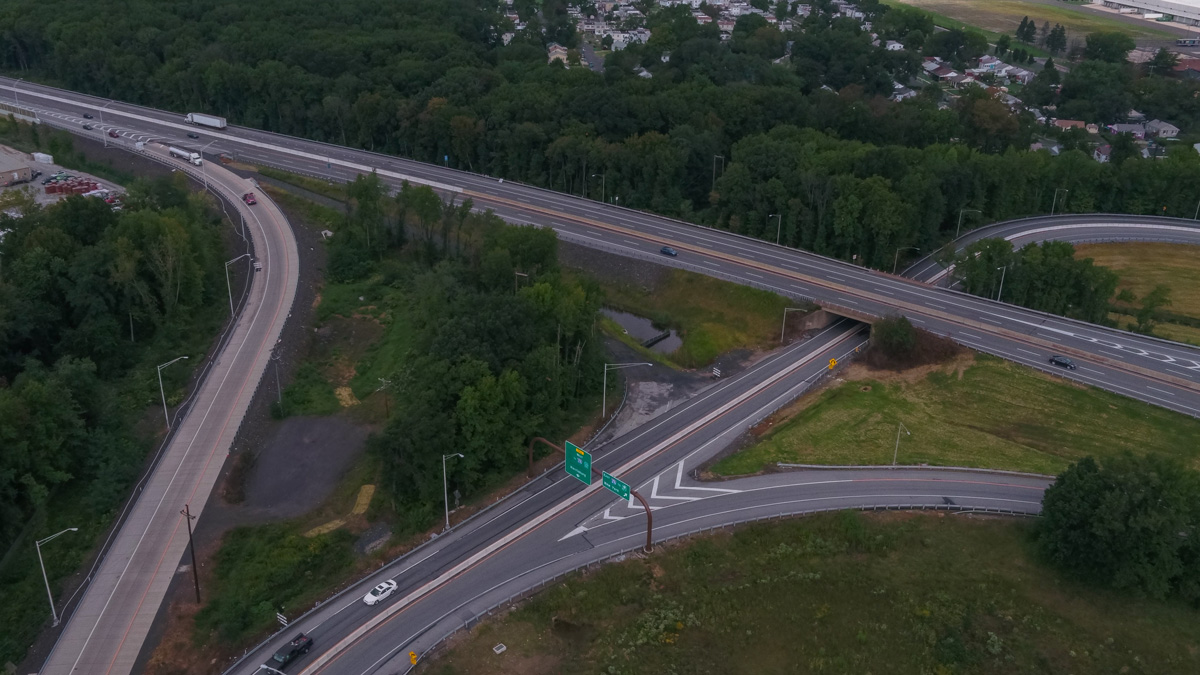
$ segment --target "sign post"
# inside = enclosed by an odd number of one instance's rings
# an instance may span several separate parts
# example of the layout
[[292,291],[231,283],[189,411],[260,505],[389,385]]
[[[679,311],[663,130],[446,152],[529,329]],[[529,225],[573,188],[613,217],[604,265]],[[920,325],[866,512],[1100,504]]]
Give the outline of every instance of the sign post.
[[607,489],[626,501],[630,501],[631,491],[630,485],[616,478],[607,472],[602,472],[602,481],[603,487]]
[[828,367],[831,371],[838,363],[838,362],[836,358],[830,358]]
[[570,475],[576,478],[587,485],[591,485],[592,459],[592,455],[567,440],[565,443],[565,456],[564,469]]

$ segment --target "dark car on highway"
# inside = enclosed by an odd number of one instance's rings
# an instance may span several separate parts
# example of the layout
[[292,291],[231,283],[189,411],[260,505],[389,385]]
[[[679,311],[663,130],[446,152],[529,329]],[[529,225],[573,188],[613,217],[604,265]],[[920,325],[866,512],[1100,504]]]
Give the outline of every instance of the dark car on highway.
[[93,115],[86,113],[85,112],[82,116],[86,119],[93,119]]
[[109,136],[113,138],[117,138],[119,137],[119,133],[115,130],[110,130],[108,133]]
[[273,667],[281,669],[293,661],[302,654],[307,654],[313,645],[313,639],[302,633],[300,633],[281,649],[275,653],[272,659],[277,665]]
[[188,134],[187,132],[187,137],[193,139],[199,139],[200,137],[199,135],[195,133],[189,132]]
[[660,253],[668,256],[675,257],[679,254],[676,250],[668,246],[665,246],[660,249]]
[[82,127],[85,130],[91,130],[93,129],[92,125],[88,124],[83,124]]
[[1051,364],[1071,370],[1076,370],[1076,364],[1070,359],[1066,357],[1058,355],[1050,356],[1049,363]]

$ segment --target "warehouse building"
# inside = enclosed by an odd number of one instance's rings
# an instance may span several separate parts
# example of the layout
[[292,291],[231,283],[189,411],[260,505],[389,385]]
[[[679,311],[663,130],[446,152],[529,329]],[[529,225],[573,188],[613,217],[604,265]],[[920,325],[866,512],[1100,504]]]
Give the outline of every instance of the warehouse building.
[[1124,12],[1141,14],[1148,19],[1169,20],[1188,25],[1200,25],[1200,0],[1104,0],[1098,4]]
[[17,157],[0,153],[0,187],[6,187],[17,184],[26,183],[32,180],[32,174],[33,170],[28,163]]

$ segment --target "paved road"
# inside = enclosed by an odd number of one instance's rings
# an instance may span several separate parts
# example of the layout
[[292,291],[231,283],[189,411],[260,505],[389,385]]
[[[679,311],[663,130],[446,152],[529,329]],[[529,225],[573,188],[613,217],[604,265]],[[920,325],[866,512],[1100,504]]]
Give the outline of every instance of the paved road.
[[[254,274],[246,305],[224,347],[196,392],[194,402],[175,428],[174,435],[130,511],[41,671],[48,674],[113,675],[130,673],[147,634],[184,553],[189,536],[180,510],[188,503],[192,514],[200,516],[289,312],[298,280],[298,253],[292,232],[282,213],[268,200],[260,198],[257,207],[242,207],[261,271]],[[207,167],[207,181],[237,204],[241,194],[251,189],[250,183],[221,168],[212,166]],[[146,154],[198,175],[194,168],[167,158],[163,148],[148,146]]]
[[[813,254],[615,206],[447,168],[239,127],[216,131],[188,125],[178,113],[163,112],[22,82],[0,78],[0,99],[12,98],[45,118],[73,125],[81,123],[83,111],[102,112],[108,126],[117,125],[123,133],[161,138],[230,153],[242,159],[333,180],[349,180],[359,173],[374,170],[393,187],[406,180],[427,184],[455,199],[471,198],[477,207],[488,207],[511,221],[552,227],[565,239],[630,256],[645,257],[743,283],[768,288],[797,299],[809,299],[856,319],[901,313],[921,326],[976,349],[1045,370],[1051,353],[1069,355],[1079,362],[1079,370],[1058,374],[1183,413],[1200,417],[1200,349],[1048,315],[893,276]],[[665,244],[680,250],[680,258],[664,260],[656,251]],[[199,135],[200,139],[186,139],[188,131]]]

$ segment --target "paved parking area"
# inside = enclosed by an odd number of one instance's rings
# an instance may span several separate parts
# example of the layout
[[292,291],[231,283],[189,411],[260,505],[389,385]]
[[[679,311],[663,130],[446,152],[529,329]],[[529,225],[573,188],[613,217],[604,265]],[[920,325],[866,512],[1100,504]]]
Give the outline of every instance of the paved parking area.
[[100,188],[108,190],[111,194],[122,195],[127,191],[122,186],[89,174],[72,169],[68,169],[52,163],[39,162],[33,159],[31,155],[6,146],[0,146],[0,153],[26,164],[41,173],[30,182],[0,189],[0,194],[12,190],[27,190],[31,191],[37,203],[45,205],[56,203],[66,197],[66,194],[48,193],[46,187],[41,183],[46,179],[60,172],[97,183]]

